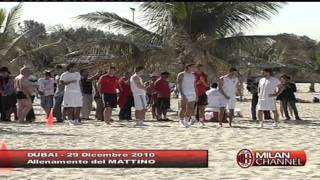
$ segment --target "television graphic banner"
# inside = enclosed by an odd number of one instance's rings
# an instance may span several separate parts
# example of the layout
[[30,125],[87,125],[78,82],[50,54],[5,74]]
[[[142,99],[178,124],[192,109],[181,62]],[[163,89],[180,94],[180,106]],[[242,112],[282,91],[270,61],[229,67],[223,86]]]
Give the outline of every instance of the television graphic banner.
[[0,150],[0,168],[204,168],[208,167],[208,150]]

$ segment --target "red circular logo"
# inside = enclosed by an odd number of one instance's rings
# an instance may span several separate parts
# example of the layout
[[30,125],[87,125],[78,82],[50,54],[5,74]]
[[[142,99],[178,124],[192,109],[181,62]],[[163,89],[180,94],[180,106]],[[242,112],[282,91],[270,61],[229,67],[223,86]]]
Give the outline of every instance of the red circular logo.
[[243,149],[239,151],[237,155],[237,162],[239,166],[243,168],[247,168],[251,166],[253,162],[254,158],[251,151],[247,149]]

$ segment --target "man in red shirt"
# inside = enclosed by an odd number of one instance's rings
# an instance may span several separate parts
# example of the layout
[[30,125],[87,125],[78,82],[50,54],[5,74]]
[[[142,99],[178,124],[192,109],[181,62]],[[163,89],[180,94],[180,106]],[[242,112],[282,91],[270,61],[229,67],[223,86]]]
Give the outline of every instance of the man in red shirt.
[[102,96],[104,107],[104,121],[108,124],[110,124],[111,121],[112,109],[117,107],[117,93],[116,91],[118,83],[118,79],[115,75],[116,69],[115,67],[111,66],[108,72],[100,77],[97,83],[99,92]]
[[[208,76],[203,71],[203,65],[201,64],[197,64],[197,69],[195,73],[194,73],[196,78],[196,82],[197,100],[196,105],[197,111],[197,117],[199,118],[199,122],[203,124],[204,126],[204,121],[203,123],[205,111],[205,107],[208,103],[207,101],[207,97],[206,92],[208,88]],[[194,123],[193,121],[192,125]]]
[[132,90],[131,92],[129,77],[130,77],[128,71],[124,76],[120,78],[118,83],[119,95],[118,104],[120,108],[119,116],[119,120],[132,120],[131,112],[131,108],[133,105],[133,99]]
[[170,120],[166,117],[167,111],[170,107],[170,89],[168,79],[170,74],[167,72],[162,72],[159,79],[155,82],[155,87],[157,95],[157,104],[156,102],[157,108],[157,120],[164,120],[168,121]]

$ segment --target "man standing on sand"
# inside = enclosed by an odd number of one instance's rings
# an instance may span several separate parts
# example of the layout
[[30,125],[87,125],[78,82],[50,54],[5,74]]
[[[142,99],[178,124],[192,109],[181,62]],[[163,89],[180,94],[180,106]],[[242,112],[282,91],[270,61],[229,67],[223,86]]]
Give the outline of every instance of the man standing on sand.
[[263,121],[262,114],[263,116],[263,111],[272,111],[274,115],[274,122],[273,126],[275,127],[279,126],[277,125],[279,118],[279,116],[276,105],[276,96],[280,94],[281,93],[280,91],[276,92],[280,87],[281,83],[277,78],[273,77],[273,74],[272,69],[264,69],[262,72],[264,77],[259,80],[258,93],[258,98],[259,96],[257,108],[258,110],[258,118],[260,122],[260,126],[262,129],[263,125]]
[[47,116],[48,117],[53,106],[54,85],[54,80],[51,76],[51,72],[49,71],[45,71],[44,74],[44,78],[40,78],[38,81],[39,87],[39,92],[40,96],[41,106],[44,110]]
[[[239,74],[238,73],[236,68],[231,68],[230,67],[229,72],[227,75],[220,77],[218,85],[219,85],[219,89],[224,98],[223,99],[223,100],[226,105],[227,110],[228,108],[229,114],[229,126],[231,127],[232,125],[232,121],[234,116],[234,112],[236,101],[236,96],[237,90],[239,90],[240,89],[241,83],[238,77]],[[219,123],[220,127],[222,127],[222,118]]]
[[15,79],[15,88],[17,93],[18,109],[17,107],[18,122],[23,123],[21,122],[25,122],[25,119],[27,115],[32,108],[32,102],[31,98],[33,91],[32,83],[28,79],[31,74],[31,72],[29,68],[24,66],[24,67],[20,69],[20,73]]
[[93,96],[93,83],[91,79],[91,78],[88,77],[89,75],[88,71],[84,69],[80,71],[80,73],[82,77],[81,81],[81,86],[83,94],[83,105],[81,109],[81,119],[89,120],[89,117],[92,110]]
[[152,79],[145,83],[147,96],[148,98],[148,105],[152,106],[151,107],[152,117],[154,119],[158,118],[157,117],[156,104],[157,100],[157,96],[155,88],[155,83],[159,76],[157,74],[153,73],[150,76],[151,78]]
[[62,74],[60,80],[61,83],[65,85],[63,100],[63,106],[65,110],[70,121],[71,126],[72,125],[80,125],[80,111],[83,103],[82,100],[82,92],[80,86],[80,84],[81,76],[79,72],[76,72],[74,63],[72,63],[67,66],[67,71]]
[[[205,107],[208,103],[206,92],[209,86],[208,85],[208,76],[203,71],[203,66],[202,64],[198,64],[196,65],[197,69],[195,73],[194,72],[196,79],[196,83],[197,95],[198,99],[196,103],[196,107],[197,117],[200,123],[202,123],[202,125],[205,125],[204,122]],[[192,124],[194,123],[193,121]]]
[[108,72],[100,77],[97,83],[97,88],[99,92],[102,96],[102,98],[104,106],[104,119],[105,123],[110,125],[111,123],[112,110],[117,107],[117,94],[116,90],[118,86],[118,79],[115,75],[116,71],[116,68],[112,66],[111,65]]
[[[256,112],[256,108],[258,101],[258,86],[260,77],[249,76],[247,80],[247,90],[252,94],[251,107],[251,112],[252,120],[255,121],[257,120]],[[265,119],[272,119],[270,113],[270,111],[264,111],[264,115]]]
[[119,115],[119,120],[132,120],[131,109],[132,105],[133,107],[134,102],[130,85],[130,81],[129,79],[130,77],[128,72],[126,72],[123,77],[120,78],[118,82],[119,94],[118,104],[120,108]]
[[170,89],[168,80],[170,73],[166,72],[162,72],[160,75],[160,77],[155,83],[155,87],[157,94],[157,104],[156,102],[157,108],[157,118],[158,122],[160,120],[170,121],[171,120],[167,118],[167,110],[170,109]]
[[56,85],[56,90],[54,96],[54,103],[53,112],[56,119],[57,123],[62,123],[64,119],[64,114],[62,110],[62,106],[64,91],[64,84],[61,83],[60,80],[62,72],[62,68],[63,69],[61,65],[58,65],[56,66],[57,74],[55,78],[57,86]]
[[194,107],[196,100],[197,102],[196,83],[196,79],[194,74],[193,74],[195,70],[195,64],[187,64],[184,71],[179,73],[177,77],[177,87],[180,93],[181,102],[181,108],[179,113],[180,121],[181,126],[185,127],[189,127],[189,121],[191,118],[191,122],[196,120],[195,119],[194,112]]
[[145,124],[143,123],[145,119],[145,114],[147,110],[146,90],[146,88],[141,77],[143,75],[144,71],[144,67],[140,66],[139,66],[135,68],[135,74],[133,74],[130,78],[130,84],[131,90],[133,94],[135,109],[135,114],[137,122],[136,121],[136,126],[145,126]]

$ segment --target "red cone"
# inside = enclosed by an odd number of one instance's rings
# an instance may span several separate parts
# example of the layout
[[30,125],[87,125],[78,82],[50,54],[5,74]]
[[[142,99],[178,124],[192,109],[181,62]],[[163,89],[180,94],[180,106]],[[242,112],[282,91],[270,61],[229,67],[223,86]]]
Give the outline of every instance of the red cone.
[[[6,160],[9,165],[11,164],[11,158],[9,152],[7,151],[8,149],[6,144],[5,143],[1,143],[0,156],[2,156],[3,159]],[[12,171],[16,168],[0,168],[0,172],[5,172]]]
[[47,126],[52,127],[54,126],[54,119],[53,115],[53,111],[52,108],[47,119]]

